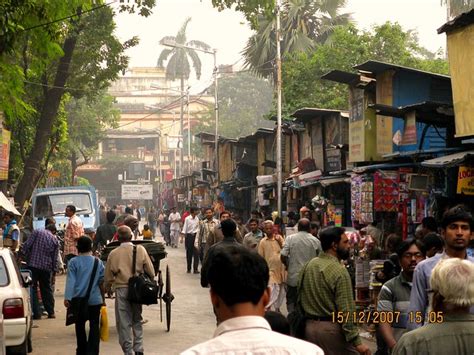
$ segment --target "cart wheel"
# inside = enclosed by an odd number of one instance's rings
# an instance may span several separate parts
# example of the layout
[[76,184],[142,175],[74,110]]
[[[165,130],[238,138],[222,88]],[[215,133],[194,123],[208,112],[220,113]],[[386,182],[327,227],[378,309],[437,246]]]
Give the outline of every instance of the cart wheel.
[[158,272],[158,288],[159,286],[158,296],[160,304],[160,322],[163,322],[162,307],[163,284],[162,272],[160,269]]
[[167,266],[166,269],[166,280],[165,293],[163,296],[163,301],[165,302],[166,312],[167,331],[169,332],[170,328],[171,320],[171,303],[174,299],[174,297],[172,293],[171,292],[171,282],[169,266]]

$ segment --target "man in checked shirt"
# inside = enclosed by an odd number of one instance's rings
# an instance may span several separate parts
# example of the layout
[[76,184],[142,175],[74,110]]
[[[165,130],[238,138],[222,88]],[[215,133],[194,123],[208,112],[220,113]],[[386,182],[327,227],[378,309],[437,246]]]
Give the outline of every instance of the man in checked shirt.
[[39,284],[44,307],[48,314],[48,318],[55,318],[54,303],[54,298],[52,284],[52,278],[57,271],[57,260],[59,244],[58,240],[52,233],[57,230],[54,224],[48,224],[45,229],[36,229],[33,233],[21,247],[21,253],[26,260],[28,267],[32,271],[33,289],[33,319],[41,319],[41,310],[39,305],[37,288]]
[[78,238],[84,235],[84,231],[83,224],[80,218],[76,214],[76,207],[72,205],[68,205],[65,210],[65,215],[70,218],[65,229],[64,248],[64,252],[66,264],[67,267],[67,262],[78,254],[77,250],[76,245]]

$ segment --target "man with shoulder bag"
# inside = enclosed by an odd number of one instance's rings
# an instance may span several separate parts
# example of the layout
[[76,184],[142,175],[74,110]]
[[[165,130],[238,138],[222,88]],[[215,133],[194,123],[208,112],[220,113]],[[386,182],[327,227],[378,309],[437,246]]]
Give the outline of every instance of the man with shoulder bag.
[[[134,295],[141,295],[140,290],[136,293],[129,289],[129,284],[134,285],[138,285],[137,278],[147,281],[153,280],[155,273],[152,262],[144,247],[140,245],[135,246],[131,243],[132,237],[132,230],[127,226],[122,226],[118,228],[118,239],[122,244],[112,251],[109,256],[106,263],[105,278],[105,288],[109,293],[114,286],[116,296],[115,301],[115,310],[116,326],[119,338],[119,342],[125,355],[140,355],[144,353],[143,342],[142,313],[142,304],[147,302],[136,303],[137,299],[130,301],[130,296]],[[146,274],[148,278],[140,276]]]

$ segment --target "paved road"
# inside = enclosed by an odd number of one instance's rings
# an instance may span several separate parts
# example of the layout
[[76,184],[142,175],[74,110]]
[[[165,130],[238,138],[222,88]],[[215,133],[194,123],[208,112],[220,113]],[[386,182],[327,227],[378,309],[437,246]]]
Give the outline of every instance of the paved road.
[[[199,275],[190,274],[186,273],[184,248],[181,244],[178,249],[168,249],[168,257],[161,261],[160,269],[165,270],[166,264],[170,266],[172,278],[172,291],[175,296],[172,306],[172,318],[171,331],[166,333],[166,322],[160,323],[159,305],[144,306],[144,318],[149,321],[144,326],[144,334],[145,354],[176,354],[189,347],[212,337],[215,326],[215,318],[210,303],[208,289],[201,288],[199,282]],[[65,310],[63,303],[65,276],[58,276],[56,283],[56,319],[46,319],[35,321],[40,327],[33,329],[33,340],[34,354],[75,354],[75,338],[73,326],[65,327]],[[115,328],[114,305],[114,300],[107,299],[108,312],[110,327],[110,341],[101,343],[101,354],[122,354]]]

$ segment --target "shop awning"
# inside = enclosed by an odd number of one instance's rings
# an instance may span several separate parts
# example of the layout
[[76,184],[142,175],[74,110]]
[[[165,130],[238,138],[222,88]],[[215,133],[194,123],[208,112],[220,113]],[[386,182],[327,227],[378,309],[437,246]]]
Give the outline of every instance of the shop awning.
[[330,177],[332,178],[321,179],[320,178],[319,183],[324,187],[330,186],[330,185],[338,183],[350,183],[351,181],[352,180],[348,177]]
[[456,166],[463,162],[467,159],[474,156],[474,150],[469,151],[465,151],[436,158],[424,161],[420,164],[425,167],[436,168],[442,168]]
[[380,163],[382,164],[369,165],[365,166],[355,167],[352,170],[353,172],[358,173],[364,173],[369,171],[378,170],[385,170],[396,169],[402,167],[413,167],[419,165],[415,163]]
[[19,216],[21,216],[21,214],[1,191],[0,194],[0,207]]

